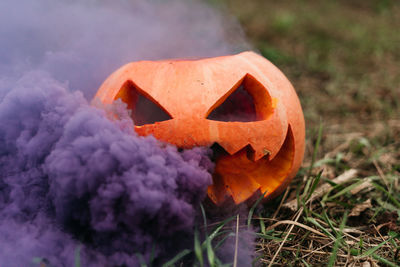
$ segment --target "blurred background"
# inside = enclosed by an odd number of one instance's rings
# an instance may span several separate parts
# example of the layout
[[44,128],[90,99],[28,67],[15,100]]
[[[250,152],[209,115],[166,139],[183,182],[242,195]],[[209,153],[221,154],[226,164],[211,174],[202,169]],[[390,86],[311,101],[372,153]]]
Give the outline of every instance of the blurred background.
[[248,1],[232,0],[212,1],[214,5],[219,5],[236,15],[250,41],[260,53],[274,63],[285,73],[296,89],[301,101],[306,121],[308,142],[308,157],[320,123],[324,125],[323,145],[319,155],[322,157],[341,143],[350,141],[354,144],[354,139],[361,139],[361,146],[367,145],[365,139],[382,147],[394,141],[398,142],[400,122],[400,1],[382,0],[349,0],[325,1],[283,0],[279,1],[269,0],[252,0]]

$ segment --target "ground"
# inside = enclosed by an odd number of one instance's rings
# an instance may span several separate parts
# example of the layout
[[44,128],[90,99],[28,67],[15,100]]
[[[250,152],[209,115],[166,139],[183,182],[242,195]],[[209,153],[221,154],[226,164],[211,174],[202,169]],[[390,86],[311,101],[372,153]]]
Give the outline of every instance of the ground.
[[237,16],[247,36],[256,49],[280,68],[292,82],[298,93],[303,107],[307,130],[306,154],[303,166],[286,193],[274,201],[264,205],[261,211],[254,214],[253,223],[259,229],[257,242],[258,262],[266,266],[305,266],[318,265],[343,266],[396,266],[400,265],[400,102],[400,2],[387,0],[346,1],[258,0],[243,1],[237,0],[210,1]]

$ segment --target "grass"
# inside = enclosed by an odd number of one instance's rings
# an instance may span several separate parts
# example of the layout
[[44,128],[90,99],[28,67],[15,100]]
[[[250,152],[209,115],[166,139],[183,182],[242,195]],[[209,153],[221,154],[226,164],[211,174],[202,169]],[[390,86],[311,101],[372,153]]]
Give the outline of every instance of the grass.
[[[277,225],[277,222],[286,222],[278,225],[270,234],[283,237],[289,235],[293,238],[282,243],[282,241],[258,240],[259,252],[263,254],[261,261],[266,265],[278,264],[292,266],[326,265],[331,266],[357,266],[366,261],[392,266],[400,266],[400,224],[397,218],[400,210],[398,204],[400,197],[400,191],[398,175],[388,175],[384,178],[378,175],[363,175],[364,171],[377,172],[377,170],[361,168],[365,163],[364,155],[359,155],[357,150],[351,152],[352,141],[335,154],[346,153],[347,160],[335,161],[320,160],[323,164],[316,160],[311,176],[301,184],[298,180],[300,193],[296,195],[296,189],[288,189],[288,196],[282,203],[283,209],[276,218],[271,219],[272,210],[278,208],[278,200],[265,206],[258,218],[263,220],[265,225]],[[331,171],[340,173],[344,169],[357,170],[358,175],[349,176],[340,183],[331,182],[337,180],[325,176]],[[295,209],[286,204],[294,200],[300,203]],[[319,188],[325,188],[327,184],[331,186],[321,194]],[[300,176],[295,179],[300,180],[307,176]]]

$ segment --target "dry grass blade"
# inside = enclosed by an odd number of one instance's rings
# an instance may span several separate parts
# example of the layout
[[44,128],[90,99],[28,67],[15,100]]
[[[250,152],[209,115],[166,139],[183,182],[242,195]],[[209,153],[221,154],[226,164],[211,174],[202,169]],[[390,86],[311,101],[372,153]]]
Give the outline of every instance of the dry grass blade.
[[268,227],[267,230],[270,230],[275,228],[280,225],[284,224],[293,225],[297,226],[314,233],[321,236],[326,237],[326,235],[308,226],[298,222],[289,220],[282,220],[284,221],[280,221]]
[[[335,184],[342,184],[349,181],[354,178],[355,178],[357,174],[357,170],[355,169],[350,169],[332,180]],[[325,194],[330,190],[333,188],[330,184],[324,184],[322,185],[316,189],[309,199],[308,202],[323,196]],[[284,204],[283,207],[291,209],[292,211],[296,211],[298,208],[298,204],[297,199],[294,199]]]
[[[302,249],[302,252],[306,252],[311,254],[315,254],[328,255],[326,256],[330,255],[331,252],[327,252],[314,250]],[[295,251],[299,250],[297,248],[287,247],[283,247],[283,250]],[[338,258],[339,257],[347,258],[348,256],[349,255],[341,254],[337,254]]]
[[375,159],[372,161],[380,177],[383,181],[387,189],[388,187],[389,189],[389,182],[388,182],[386,177],[378,163]]
[[303,252],[304,252],[308,253],[303,256],[301,257],[304,258],[305,258],[311,255],[311,254],[318,253],[324,248],[330,246],[335,242],[333,241],[331,241],[326,244],[316,249],[309,251],[308,252],[303,250]]
[[372,199],[368,199],[362,203],[359,204],[354,207],[351,211],[349,215],[349,217],[354,216],[358,216],[364,211],[367,209],[372,207],[371,200]]
[[[283,241],[282,241],[280,246],[274,255],[268,267],[271,267],[273,264],[276,258],[280,252],[286,241],[288,237],[292,231],[294,227],[293,223],[285,236]],[[302,208],[298,211],[298,215],[296,217],[295,222],[297,222],[300,217],[301,216],[303,212],[303,208]]]
[[374,187],[370,180],[367,180],[365,181],[359,185],[354,188],[350,190],[351,194],[355,195],[356,194],[363,190],[368,189],[365,191],[370,191]]
[[291,187],[289,186],[288,185],[287,189],[286,189],[281,201],[280,202],[279,206],[278,207],[274,213],[272,217],[272,219],[275,219],[277,215],[278,215],[280,210],[288,195],[289,190],[290,192]]

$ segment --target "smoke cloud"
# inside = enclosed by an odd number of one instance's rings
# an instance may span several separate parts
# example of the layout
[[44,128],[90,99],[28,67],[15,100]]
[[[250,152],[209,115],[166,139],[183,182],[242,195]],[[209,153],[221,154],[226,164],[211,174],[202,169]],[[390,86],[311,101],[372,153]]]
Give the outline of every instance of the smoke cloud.
[[78,254],[82,266],[137,266],[154,258],[153,264],[157,266],[184,248],[191,247],[197,208],[206,195],[206,188],[211,182],[212,163],[209,159],[209,148],[196,148],[180,152],[174,147],[160,142],[151,137],[138,137],[133,130],[133,124],[122,103],[116,103],[112,108],[119,113],[120,120],[109,120],[106,111],[89,105],[90,100],[103,80],[118,67],[128,62],[141,59],[214,56],[237,52],[248,47],[238,26],[233,19],[198,1],[159,1],[123,0],[103,1],[1,0],[0,6],[0,266],[38,266],[39,261],[51,266],[73,266]]
[[[171,256],[184,242],[179,242],[171,246],[175,239],[186,240],[192,231],[195,214],[195,206],[204,198],[207,187],[211,182],[212,165],[207,156],[207,149],[196,148],[179,153],[175,147],[161,144],[152,137],[144,138],[135,135],[132,123],[127,114],[120,114],[122,120],[113,122],[107,118],[104,111],[89,106],[80,92],[69,93],[57,82],[39,71],[25,75],[7,95],[0,104],[0,167],[1,171],[0,200],[1,229],[0,238],[0,260],[8,266],[27,266],[34,257],[44,257],[55,266],[62,266],[73,259],[74,251],[80,242],[88,248],[96,248],[95,261],[84,250],[82,259],[85,266],[96,263],[134,266],[138,265],[135,253],[141,254],[148,261],[154,245],[154,254],[160,258]],[[17,250],[21,255],[7,252]],[[14,229],[22,228],[22,234]]]
[[110,73],[124,64],[136,60],[152,60],[181,57],[208,57],[238,52],[248,48],[239,25],[231,18],[224,15],[213,8],[199,1],[169,0],[132,0],[128,1],[120,0],[75,0],[71,1],[63,0],[56,1],[50,0],[1,0],[0,5],[0,35],[1,39],[0,62],[0,73],[9,76],[13,73],[17,75],[24,71],[35,69],[42,69],[50,73],[59,81],[68,83],[67,87],[72,90],[81,90],[89,100],[100,85]]

